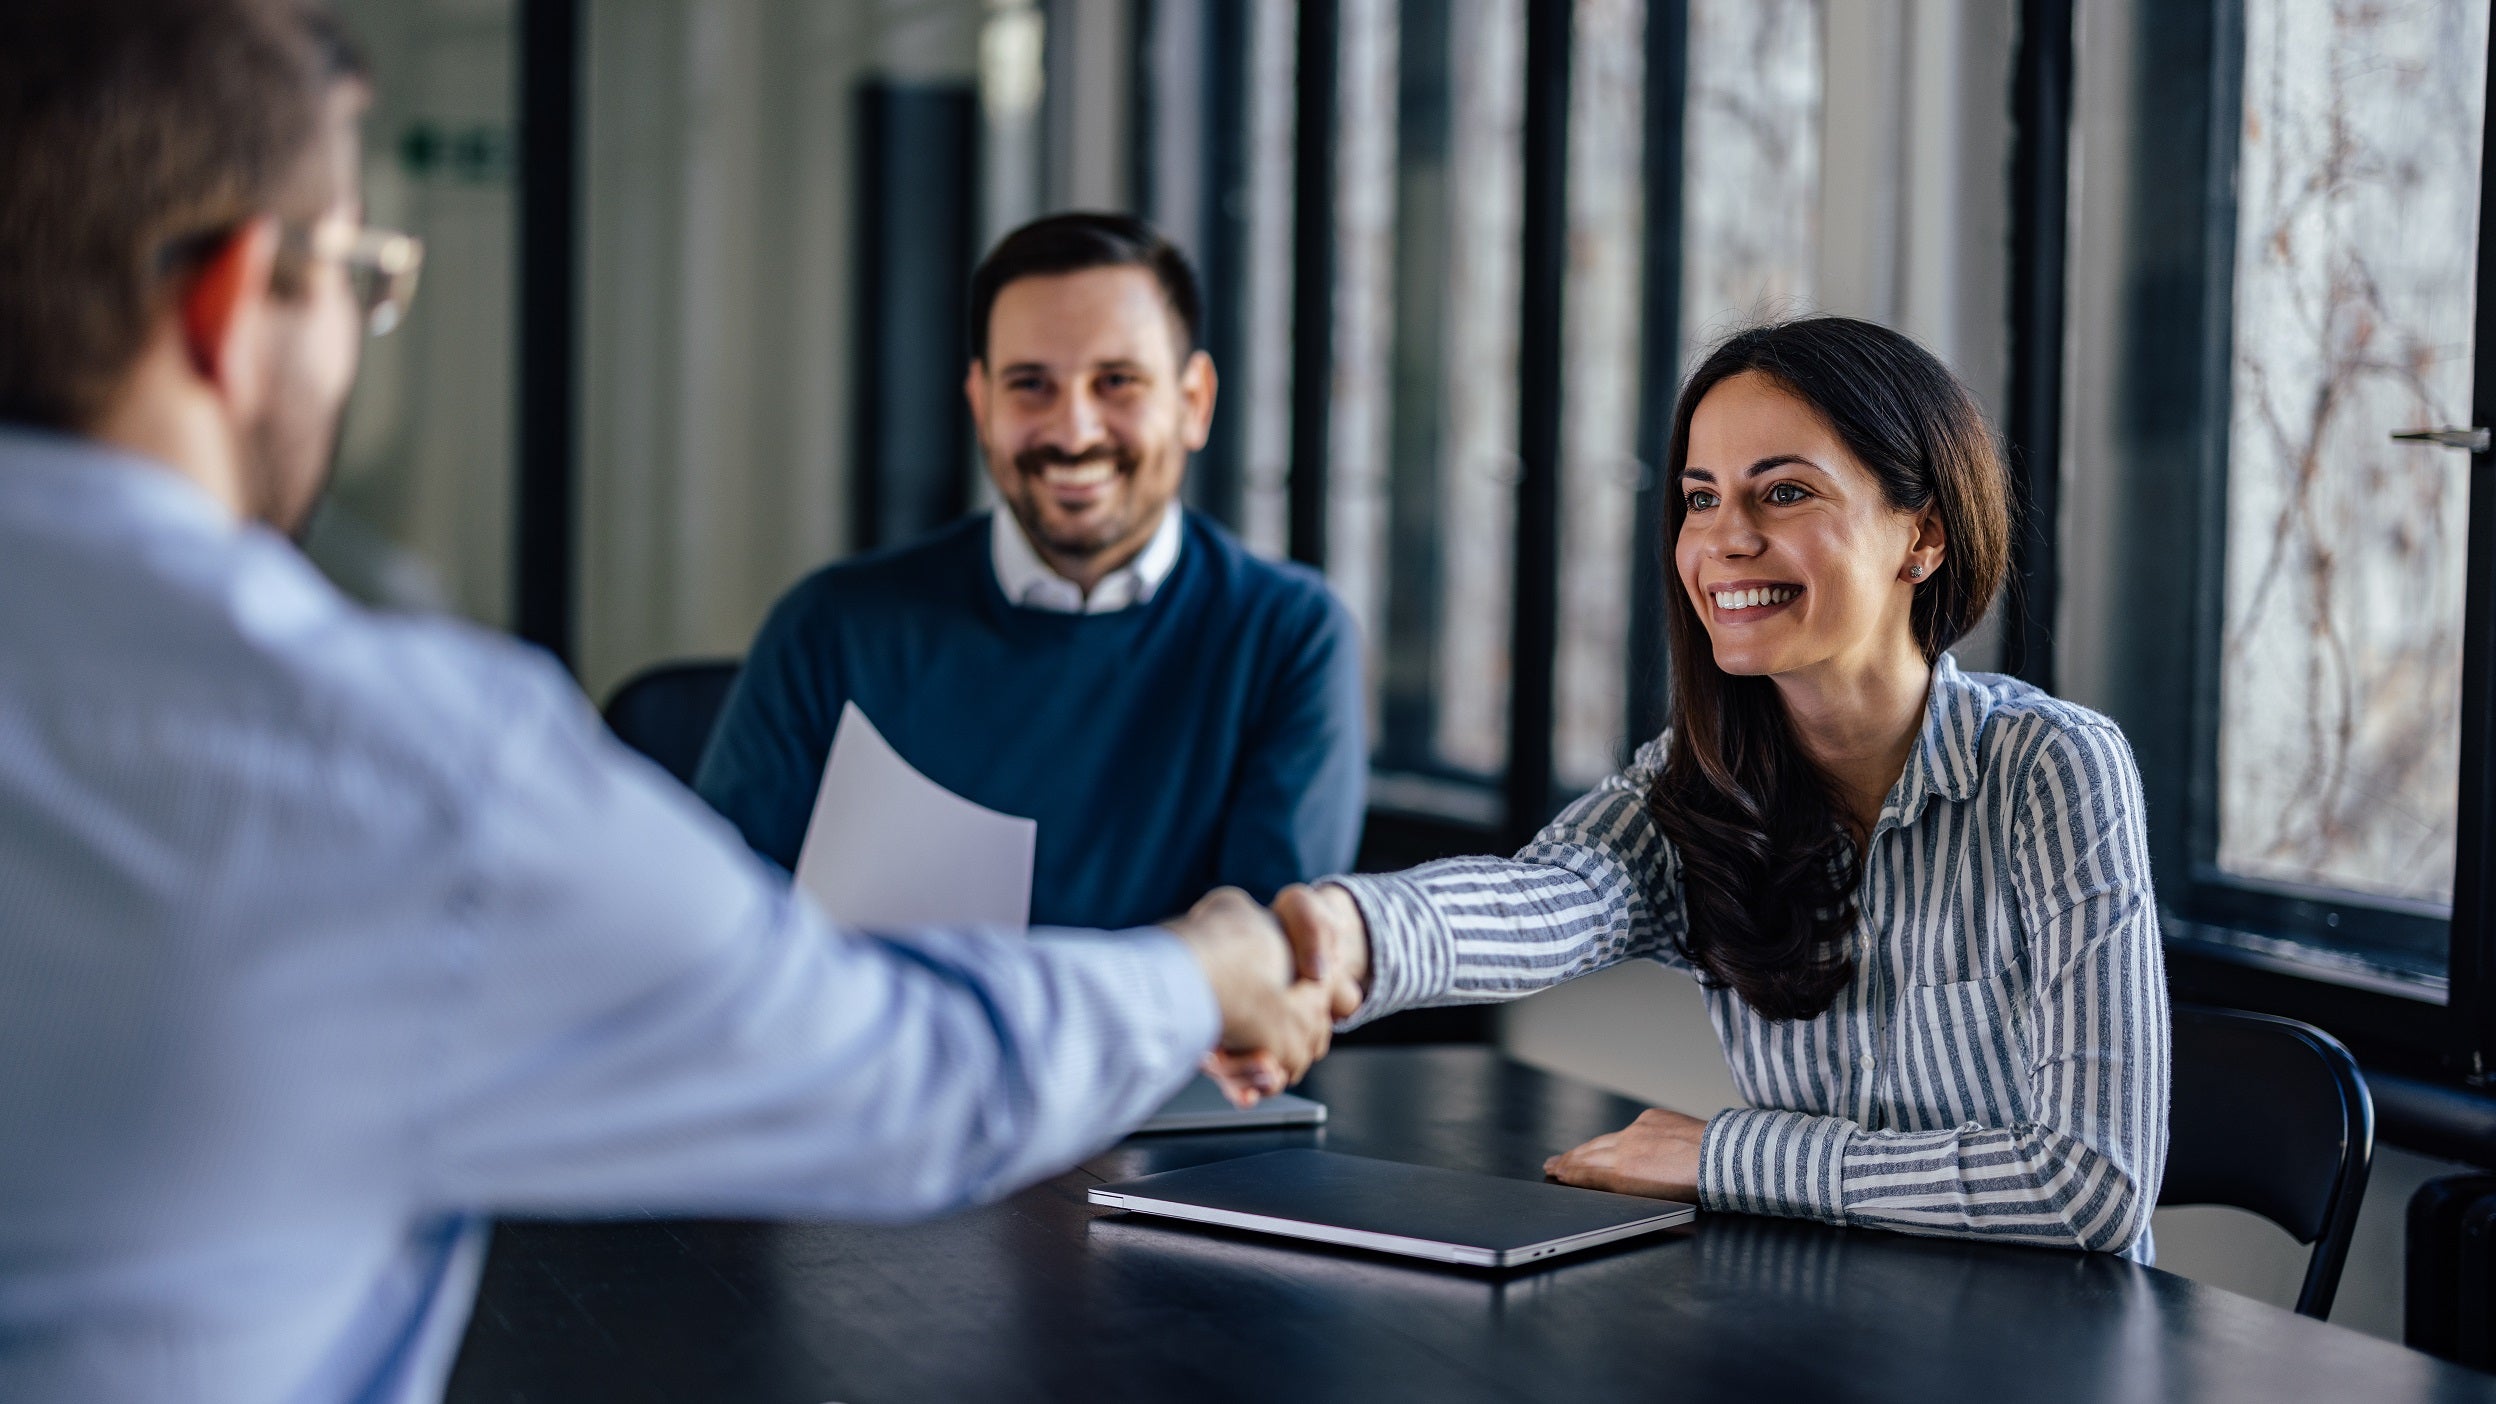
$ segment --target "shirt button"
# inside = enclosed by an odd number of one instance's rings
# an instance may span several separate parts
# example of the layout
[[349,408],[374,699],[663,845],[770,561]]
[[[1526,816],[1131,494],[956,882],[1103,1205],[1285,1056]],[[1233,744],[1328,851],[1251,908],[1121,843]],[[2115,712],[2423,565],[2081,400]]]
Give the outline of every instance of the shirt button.
[[1860,1068],[1866,1071],[1872,1070],[1876,1064],[1873,1056],[1869,1054],[1858,1056],[1857,1063]]

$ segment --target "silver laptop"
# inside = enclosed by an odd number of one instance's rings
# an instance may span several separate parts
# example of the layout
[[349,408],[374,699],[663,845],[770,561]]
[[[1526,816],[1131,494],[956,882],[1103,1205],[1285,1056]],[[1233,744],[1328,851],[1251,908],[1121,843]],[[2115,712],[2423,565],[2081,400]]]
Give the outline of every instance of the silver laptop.
[[1135,1212],[1473,1266],[1504,1267],[1540,1260],[1677,1226],[1696,1215],[1692,1205],[1303,1149],[1236,1158],[1092,1188],[1089,1202]]
[[1322,1103],[1288,1093],[1263,1098],[1254,1107],[1242,1108],[1233,1105],[1212,1078],[1201,1075],[1136,1129],[1138,1133],[1220,1131],[1322,1125],[1328,1112]]

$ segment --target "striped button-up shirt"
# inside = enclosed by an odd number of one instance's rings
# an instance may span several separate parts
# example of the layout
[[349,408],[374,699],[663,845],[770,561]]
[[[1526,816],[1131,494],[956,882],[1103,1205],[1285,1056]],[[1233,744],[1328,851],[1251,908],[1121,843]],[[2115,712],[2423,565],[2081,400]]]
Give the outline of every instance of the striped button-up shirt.
[[[1862,853],[1854,978],[1819,1017],[1781,1022],[1760,1017],[1729,988],[1707,988],[1710,1013],[1746,1107],[1721,1113],[1706,1126],[1698,1183],[1703,1208],[2153,1257],[2149,1225],[2168,1145],[2169,1017],[2137,773],[2127,744],[2111,721],[2004,676],[1962,673],[1946,656],[1934,671],[1923,732]],[[1676,945],[1686,921],[1677,852],[1655,826],[1646,799],[1666,754],[1661,740],[1565,812],[1513,859],[1451,859],[1398,874],[1343,877],[1370,926],[1372,990],[1355,1023],[1408,1007],[1512,999],[1635,957],[1687,966]]]

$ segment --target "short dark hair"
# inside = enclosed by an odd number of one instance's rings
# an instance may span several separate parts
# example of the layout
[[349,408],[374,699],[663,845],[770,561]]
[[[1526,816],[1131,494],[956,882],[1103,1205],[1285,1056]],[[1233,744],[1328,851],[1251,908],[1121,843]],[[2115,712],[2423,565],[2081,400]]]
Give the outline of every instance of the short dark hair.
[[1131,215],[1097,212],[1069,212],[1042,217],[1010,233],[982,261],[972,276],[968,331],[974,360],[986,360],[989,324],[995,302],[1005,287],[1022,278],[1063,274],[1099,268],[1138,267],[1155,275],[1180,333],[1179,358],[1182,362],[1201,346],[1202,299],[1196,274],[1181,251],[1147,222]]
[[[324,140],[338,84],[363,78],[366,69],[321,0],[0,0],[0,207],[0,420],[77,432],[100,416],[195,257],[247,221],[271,214],[294,221],[316,219],[338,196]],[[281,293],[293,291],[286,266],[275,280]]]

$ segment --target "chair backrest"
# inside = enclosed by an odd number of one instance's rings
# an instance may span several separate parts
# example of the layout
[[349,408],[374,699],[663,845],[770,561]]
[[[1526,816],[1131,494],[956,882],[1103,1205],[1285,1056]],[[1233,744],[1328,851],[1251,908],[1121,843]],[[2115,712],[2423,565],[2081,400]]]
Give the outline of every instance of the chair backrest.
[[655,666],[629,679],[612,694],[604,710],[605,721],[619,739],[664,768],[681,783],[690,784],[721,709],[742,665],[734,660],[675,663]]
[[2241,1208],[2267,1218],[2315,1249],[2296,1310],[2311,1316],[2328,1315],[2372,1164],[2373,1118],[2371,1097],[2353,1056],[2332,1036],[2295,1020],[2231,1010],[2178,1005],[2174,1011],[2170,1150],[2160,1197],[2161,1205],[2218,1204]]

